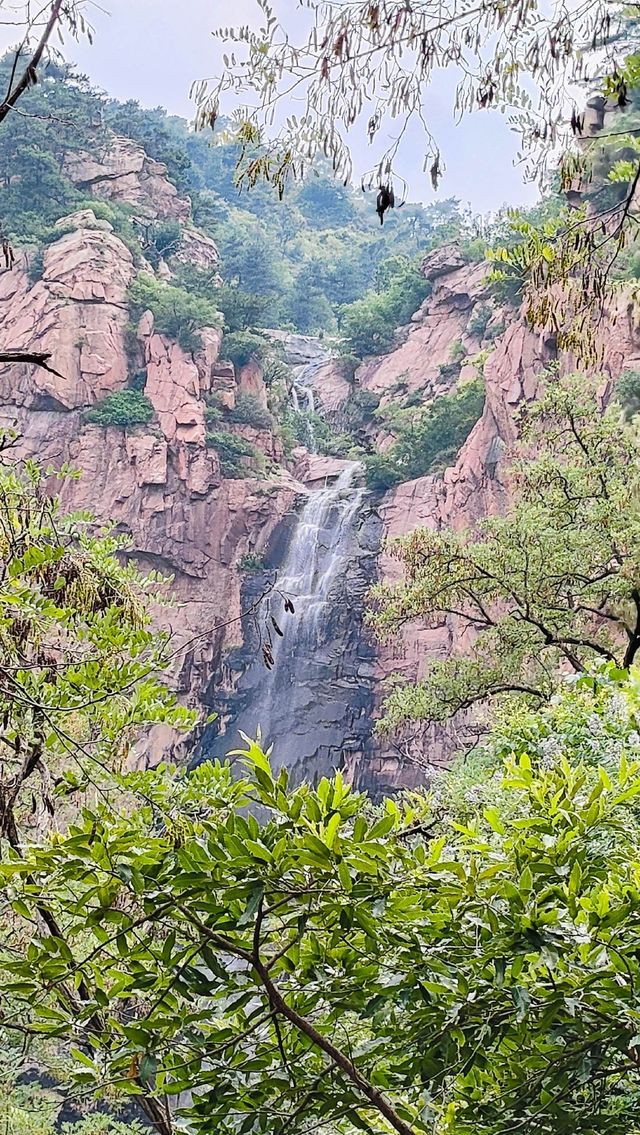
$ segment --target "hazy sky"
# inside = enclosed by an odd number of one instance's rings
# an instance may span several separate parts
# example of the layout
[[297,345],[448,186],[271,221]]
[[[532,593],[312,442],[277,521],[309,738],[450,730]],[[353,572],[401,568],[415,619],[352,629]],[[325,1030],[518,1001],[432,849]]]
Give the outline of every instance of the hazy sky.
[[[246,21],[259,22],[256,0],[100,0],[87,8],[96,33],[93,46],[68,40],[65,49],[67,57],[74,60],[95,84],[119,99],[134,98],[146,106],[162,105],[170,112],[192,118],[194,108],[188,97],[192,80],[219,72],[223,47],[211,36],[212,28]],[[446,165],[446,174],[437,197],[457,196],[476,211],[487,212],[507,203],[514,205],[532,202],[538,197],[534,186],[524,184],[521,170],[513,165],[519,142],[498,112],[478,113],[455,125],[451,112],[453,82],[449,77],[441,77],[431,89],[427,106],[429,120],[440,145]],[[403,153],[401,171],[410,184],[409,198],[427,203],[437,198],[422,168],[424,151],[422,135],[417,128]],[[276,13],[288,12],[287,20],[296,19],[296,0],[275,0]],[[365,148],[355,155],[358,175],[375,163]]]

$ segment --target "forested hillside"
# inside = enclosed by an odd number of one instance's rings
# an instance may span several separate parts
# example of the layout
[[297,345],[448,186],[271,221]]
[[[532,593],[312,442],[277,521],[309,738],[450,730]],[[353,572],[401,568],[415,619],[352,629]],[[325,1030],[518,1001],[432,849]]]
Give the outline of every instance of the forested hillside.
[[[358,355],[385,349],[396,327],[408,320],[427,292],[417,269],[420,255],[449,239],[462,235],[474,256],[481,256],[483,245],[472,222],[453,200],[426,207],[408,202],[387,214],[384,226],[377,226],[374,195],[341,185],[322,163],[308,171],[307,179],[293,186],[282,204],[266,184],[241,193],[233,178],[240,150],[223,121],[212,132],[195,133],[184,120],[169,116],[161,108],[147,111],[134,102],[117,103],[92,88],[87,79],[70,69],[48,64],[38,85],[23,98],[24,116],[13,116],[6,125],[0,172],[4,185],[2,216],[3,231],[15,241],[45,242],[51,238],[51,226],[65,214],[82,207],[88,195],[73,182],[66,163],[71,153],[99,154],[108,146],[110,130],[139,143],[150,157],[164,163],[178,192],[191,196],[194,222],[218,243],[224,286],[216,298],[231,333],[255,326],[285,327],[305,333],[334,332],[340,329]],[[169,221],[144,233],[144,255],[153,262],[177,240],[176,222]],[[119,233],[132,241],[131,209],[111,205]],[[185,267],[184,285],[206,288],[211,281],[192,278]],[[13,57],[6,56],[0,68],[0,82],[7,83]]]

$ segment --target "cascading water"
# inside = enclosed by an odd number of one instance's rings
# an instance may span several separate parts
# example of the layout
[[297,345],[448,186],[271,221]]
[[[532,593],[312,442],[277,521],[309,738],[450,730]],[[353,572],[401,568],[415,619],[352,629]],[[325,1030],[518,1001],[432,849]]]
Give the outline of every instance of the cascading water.
[[305,428],[307,436],[306,444],[309,451],[313,453],[317,452],[314,424],[312,416],[315,412],[315,399],[313,382],[318,369],[325,364],[325,358],[320,358],[293,368],[293,381],[291,389],[291,404],[294,412],[305,416]]
[[[252,655],[223,712],[225,733],[204,738],[203,756],[223,756],[240,742],[239,731],[254,737],[260,728],[263,745],[273,744],[273,767],[288,766],[298,778],[324,774],[341,764],[346,752],[360,753],[370,730],[369,714],[371,698],[372,653],[360,626],[364,593],[370,582],[377,548],[377,532],[372,531],[371,511],[366,508],[367,491],[359,484],[360,464],[348,463],[333,483],[310,490],[296,521],[268,603],[269,611],[261,610],[256,625],[246,627],[248,639],[253,635]],[[261,648],[270,627],[273,669],[265,669]],[[286,612],[285,600],[292,602],[295,614]],[[272,626],[271,615],[282,632],[281,637]]]

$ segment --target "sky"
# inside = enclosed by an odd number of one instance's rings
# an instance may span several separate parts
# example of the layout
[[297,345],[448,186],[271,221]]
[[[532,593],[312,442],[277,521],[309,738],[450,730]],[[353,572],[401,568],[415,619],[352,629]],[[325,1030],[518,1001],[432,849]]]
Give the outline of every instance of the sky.
[[[191,118],[195,110],[188,96],[192,80],[219,74],[224,48],[211,34],[216,27],[245,22],[259,23],[259,8],[253,0],[88,0],[86,11],[95,30],[94,44],[67,39],[63,51],[96,85],[118,99],[134,98],[147,107],[162,105],[171,113]],[[522,169],[514,165],[519,141],[498,112],[479,112],[455,124],[451,111],[454,83],[451,76],[440,75],[430,89],[427,112],[445,161],[446,173],[437,195],[433,192],[428,175],[423,172],[424,142],[418,127],[409,134],[398,169],[409,184],[409,200],[428,202],[453,196],[483,215],[504,205],[532,204],[539,196],[535,187],[524,183]],[[297,0],[273,0],[277,15],[286,13],[287,25],[296,20]],[[364,145],[354,156],[358,176],[375,164]],[[5,47],[12,40],[5,29],[0,36]]]

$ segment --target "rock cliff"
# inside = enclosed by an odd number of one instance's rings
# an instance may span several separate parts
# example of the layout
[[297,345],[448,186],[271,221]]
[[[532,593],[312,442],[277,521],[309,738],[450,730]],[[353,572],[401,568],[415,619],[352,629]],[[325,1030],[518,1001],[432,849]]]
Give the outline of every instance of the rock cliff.
[[[240,393],[264,408],[268,395],[259,365],[236,367],[220,358],[221,334],[216,326],[202,329],[198,349],[190,352],[157,330],[149,311],[132,327],[126,292],[139,266],[111,225],[86,208],[60,224],[60,236],[47,245],[40,268],[26,251],[13,269],[0,272],[0,346],[49,350],[62,377],[26,365],[0,366],[0,424],[18,426],[21,453],[36,456],[44,465],[72,464],[83,476],[62,482],[63,503],[71,509],[88,509],[130,536],[132,557],[142,566],[172,575],[172,605],[156,611],[157,623],[172,632],[174,686],[185,703],[221,712],[219,732],[202,739],[202,752],[221,752],[254,701],[271,693],[270,728],[283,739],[281,759],[315,774],[341,762],[355,781],[378,792],[422,777],[412,757],[438,765],[456,746],[456,729],[423,732],[391,742],[371,738],[372,721],[390,677],[420,678],[430,658],[465,648],[452,625],[408,627],[399,640],[382,648],[373,643],[362,626],[364,594],[376,574],[393,575],[398,564],[385,552],[378,556],[381,538],[403,535],[419,525],[467,527],[505,506],[507,457],[517,433],[517,407],[536,396],[540,373],[554,355],[554,343],[531,333],[515,313],[495,309],[488,295],[483,265],[465,265],[456,247],[441,249],[424,261],[432,292],[386,356],[366,360],[352,375],[323,345],[273,332],[285,344],[299,381],[335,423],[358,390],[379,398],[381,406],[408,399],[424,405],[483,371],[486,389],[484,412],[451,467],[375,496],[362,494],[357,479],[342,493],[343,463],[312,455],[300,446],[285,460],[281,438],[270,428],[236,424],[229,428],[262,455],[241,479],[223,475],[217,450],[207,443],[207,410],[213,400],[220,411],[233,411]],[[97,160],[85,154],[69,159],[73,177],[90,196],[133,205],[142,224],[174,217],[182,223],[182,238],[174,257],[216,271],[216,245],[190,223],[189,201],[178,194],[161,166],[128,140],[116,139],[111,151]],[[287,571],[308,580],[308,610],[319,587],[329,615],[302,658],[296,640],[288,641],[288,678],[270,684],[260,659],[265,625],[246,615],[264,590],[271,591],[269,613],[276,613],[277,588]],[[107,396],[131,386],[141,373],[154,416],[148,425],[125,429],[92,424],[86,413]],[[640,366],[640,340],[631,308],[623,300],[607,326],[606,372],[615,377],[624,366]],[[176,739],[156,731],[139,759],[157,759]],[[301,540],[314,540],[312,561],[295,566],[295,527]],[[387,446],[390,434],[372,418],[365,429],[374,445]],[[160,261],[158,277],[171,276],[171,265]]]
[[[74,227],[47,248],[41,280],[30,284],[26,262],[0,276],[0,343],[15,347],[30,346],[51,351],[62,378],[26,365],[0,368],[0,424],[17,427],[21,440],[18,452],[57,468],[65,462],[82,471],[80,479],[63,480],[60,492],[67,508],[91,510],[102,523],[113,523],[131,538],[131,554],[143,568],[153,568],[172,576],[172,605],[157,611],[157,622],[172,633],[173,681],[186,703],[200,706],[202,693],[222,678],[227,652],[241,641],[241,557],[263,554],[274,531],[292,508],[302,488],[281,465],[269,477],[222,478],[217,454],[205,441],[206,396],[218,392],[232,408],[243,378],[219,360],[221,333],[215,328],[204,329],[201,348],[193,355],[154,330],[151,312],[131,332],[125,294],[134,271],[131,254],[108,225],[86,210],[64,223]],[[90,424],[85,412],[105,395],[124,388],[130,382],[131,352],[146,371],[145,393],[155,410],[151,425],[124,429]],[[148,746],[156,752],[174,739],[154,736]],[[263,443],[272,454],[278,452],[278,441],[267,435]]]

